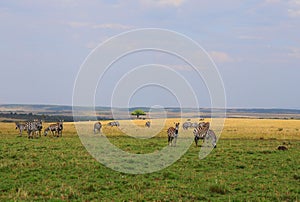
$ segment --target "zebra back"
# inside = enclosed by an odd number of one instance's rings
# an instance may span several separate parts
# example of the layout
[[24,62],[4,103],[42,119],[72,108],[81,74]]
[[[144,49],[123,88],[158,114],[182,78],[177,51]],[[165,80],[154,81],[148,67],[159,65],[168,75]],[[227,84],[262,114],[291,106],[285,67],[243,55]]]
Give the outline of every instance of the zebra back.
[[27,130],[27,126],[26,123],[21,123],[17,122],[15,123],[16,125],[16,129],[20,130],[19,131],[19,136],[22,136],[22,132],[25,130],[26,131]]
[[192,123],[190,122],[186,122],[184,123],[183,123],[182,127],[184,128],[182,129],[186,129],[185,130],[189,128],[190,126],[191,128]]
[[114,122],[109,122],[108,125],[112,127],[114,126],[118,126],[116,127],[120,126],[119,122],[117,121],[112,121]]
[[193,132],[196,138],[197,137],[201,139],[203,139],[204,138],[206,134],[209,129],[210,124],[208,123],[210,122],[202,122],[198,124],[197,123],[197,128],[196,126]]
[[149,121],[148,120],[145,124],[146,127],[150,128],[151,122]]
[[37,132],[39,132],[39,134],[40,136],[40,132],[42,128],[42,122],[37,120],[33,120],[35,121],[30,121],[26,122],[26,125],[28,134],[28,138],[33,138],[33,134]]

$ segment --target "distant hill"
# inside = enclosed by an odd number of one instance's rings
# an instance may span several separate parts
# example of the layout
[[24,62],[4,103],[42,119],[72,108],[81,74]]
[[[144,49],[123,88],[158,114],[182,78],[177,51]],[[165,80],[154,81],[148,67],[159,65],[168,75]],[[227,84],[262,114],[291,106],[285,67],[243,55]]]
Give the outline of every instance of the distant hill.
[[[12,122],[12,121],[36,119],[40,119],[53,122],[58,120],[73,121],[72,106],[62,105],[35,105],[13,104],[0,105],[0,121]],[[294,109],[270,109],[252,108],[254,109],[246,108],[230,108],[226,110],[226,117],[239,118],[243,117],[248,118],[262,118],[285,119],[300,119],[300,110]],[[114,117],[117,119],[123,119],[127,118],[128,110],[131,112],[137,109],[141,109],[147,113],[151,110],[152,113],[161,113],[159,109],[156,111],[148,107],[134,107],[129,109],[125,108],[115,108],[96,106],[95,108],[97,119],[102,120],[113,119],[112,111],[115,112]],[[184,108],[182,109],[174,107],[167,107],[162,110],[165,110],[169,118],[173,117],[199,118],[199,113],[202,118],[210,118],[212,109],[208,108],[202,108],[198,109],[190,108]],[[75,118],[77,120],[91,120],[95,119],[93,107],[75,107],[80,112],[80,116]]]

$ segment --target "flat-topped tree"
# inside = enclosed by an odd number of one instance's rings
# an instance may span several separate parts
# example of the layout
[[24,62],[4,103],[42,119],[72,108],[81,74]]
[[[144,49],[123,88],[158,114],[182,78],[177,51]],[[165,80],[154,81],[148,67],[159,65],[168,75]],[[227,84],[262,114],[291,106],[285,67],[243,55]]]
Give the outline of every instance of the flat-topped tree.
[[146,115],[146,114],[143,110],[139,109],[136,110],[131,113],[131,115],[137,116],[137,119],[139,119],[140,115]]

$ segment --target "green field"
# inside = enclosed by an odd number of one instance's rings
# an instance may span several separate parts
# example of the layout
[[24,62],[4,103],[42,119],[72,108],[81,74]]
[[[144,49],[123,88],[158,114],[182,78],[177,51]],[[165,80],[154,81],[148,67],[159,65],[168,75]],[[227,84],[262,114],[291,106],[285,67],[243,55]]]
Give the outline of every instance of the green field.
[[[167,168],[155,173],[140,175],[134,175],[116,172],[104,166],[91,157],[82,145],[75,131],[73,124],[65,122],[65,130],[62,138],[42,137],[38,139],[28,140],[25,135],[19,138],[13,124],[5,123],[0,124],[0,201],[15,200],[91,201],[202,201],[300,201],[300,121],[292,120],[227,119],[225,123],[225,127],[218,143],[218,147],[203,160],[198,160],[198,154],[200,147],[196,148],[193,143],[187,152],[175,163]],[[110,140],[119,147],[133,153],[146,153],[164,147],[167,143],[164,131],[156,137],[146,140],[132,138],[124,136],[116,129],[104,128],[107,133],[111,133]],[[276,150],[279,145],[284,145],[288,148],[287,152]],[[168,120],[166,127],[172,125],[174,120]],[[142,125],[143,121],[137,123]]]

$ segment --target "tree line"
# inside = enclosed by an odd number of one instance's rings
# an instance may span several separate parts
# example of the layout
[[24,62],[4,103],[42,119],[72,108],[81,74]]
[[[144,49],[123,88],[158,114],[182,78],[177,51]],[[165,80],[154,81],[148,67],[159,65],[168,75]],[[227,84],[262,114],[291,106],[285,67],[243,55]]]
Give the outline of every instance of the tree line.
[[[30,120],[34,120],[36,119],[41,120],[45,122],[55,122],[59,120],[63,120],[66,122],[73,122],[74,120],[73,116],[61,115],[49,115],[41,114],[25,113],[21,113],[12,112],[8,113],[0,113],[0,118],[3,120],[0,122],[14,122],[18,120],[22,120],[25,121]],[[95,117],[89,116],[79,116],[81,117],[76,117],[76,120],[83,121],[95,120]],[[96,116],[97,120],[109,120],[112,118],[108,117]]]

